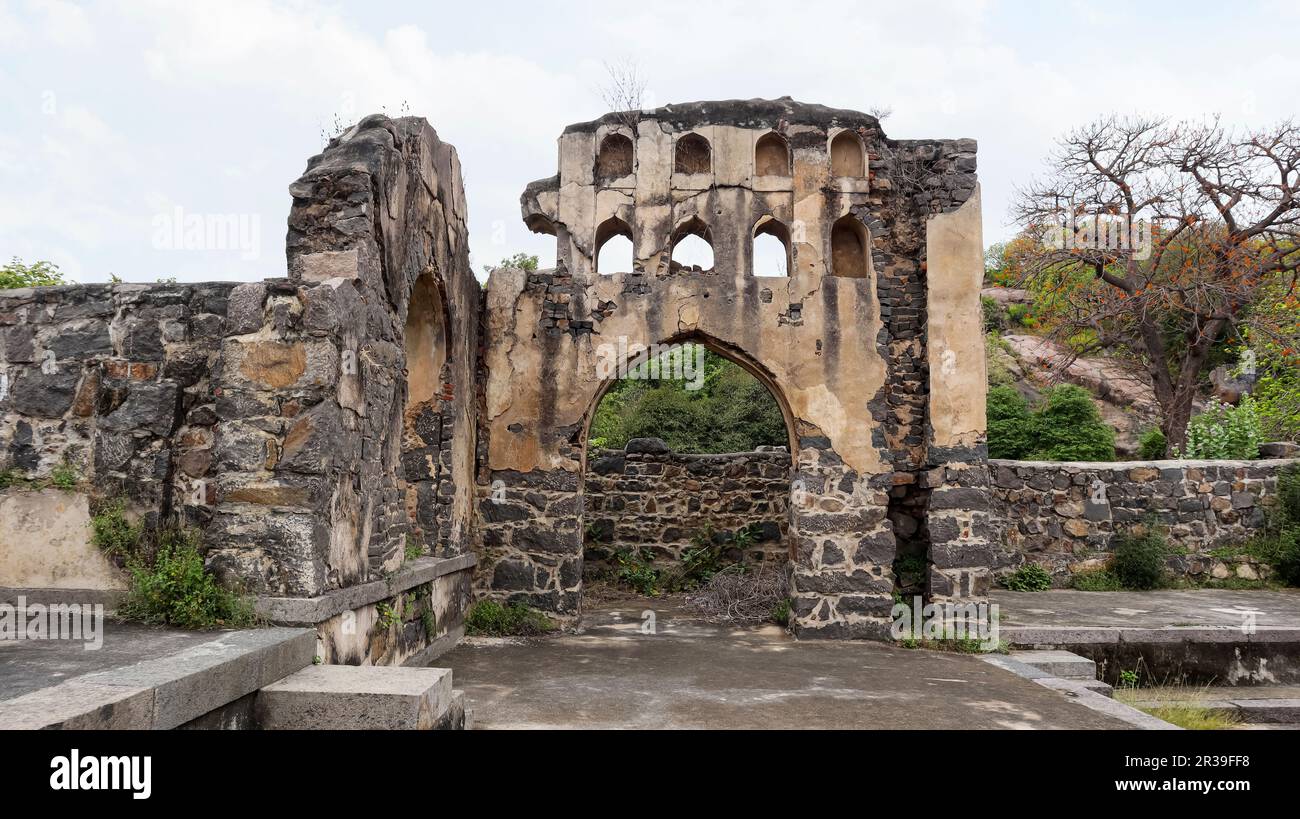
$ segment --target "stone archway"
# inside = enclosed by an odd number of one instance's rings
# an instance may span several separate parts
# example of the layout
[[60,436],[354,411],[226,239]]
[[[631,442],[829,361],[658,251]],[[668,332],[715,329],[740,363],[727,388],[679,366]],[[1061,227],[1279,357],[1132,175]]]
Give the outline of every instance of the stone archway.
[[[791,527],[798,440],[790,407],[773,375],[747,355],[706,335],[694,333],[669,339],[651,349],[651,354],[662,353],[666,371],[684,359],[686,363],[678,373],[663,373],[659,376],[692,378],[696,345],[738,366],[765,390],[779,409],[786,438],[784,446],[715,454],[674,451],[658,439],[640,439],[619,450],[601,450],[591,446],[592,421],[610,389],[647,354],[631,355],[617,375],[605,380],[592,398],[584,416],[581,435],[582,454],[578,504],[579,531],[583,533],[582,594],[591,569],[587,562],[594,554],[600,571],[609,570],[617,553],[651,561],[662,571],[678,567],[682,554],[707,533],[716,538],[732,539],[744,529],[753,543],[726,549],[728,560],[751,563],[779,560],[783,566],[797,556]],[[637,515],[635,524],[629,524],[628,515]]]

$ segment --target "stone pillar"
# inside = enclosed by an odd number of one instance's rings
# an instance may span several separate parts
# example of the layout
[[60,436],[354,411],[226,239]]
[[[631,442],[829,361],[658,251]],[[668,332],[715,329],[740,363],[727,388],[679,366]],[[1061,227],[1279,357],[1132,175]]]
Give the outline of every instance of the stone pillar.
[[980,295],[984,267],[979,187],[957,210],[933,215],[926,222],[929,397],[930,401],[926,485],[932,489],[927,519],[931,543],[928,591],[932,600],[940,602],[951,600],[976,601],[986,597],[991,580],[992,551],[986,437],[986,376]]

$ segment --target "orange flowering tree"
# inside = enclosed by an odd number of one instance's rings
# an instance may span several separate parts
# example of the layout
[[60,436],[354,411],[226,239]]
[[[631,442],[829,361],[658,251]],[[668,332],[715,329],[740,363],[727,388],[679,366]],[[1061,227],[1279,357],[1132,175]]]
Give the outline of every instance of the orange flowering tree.
[[1034,288],[1054,334],[1069,341],[1076,355],[1105,350],[1127,357],[1152,387],[1162,413],[1161,428],[1171,449],[1182,448],[1195,394],[1217,344],[1245,339],[1281,350],[1295,346],[1286,321],[1248,321],[1260,293],[1269,292],[1272,304],[1295,304],[1300,253],[1300,127],[1288,122],[1250,132],[1235,132],[1216,121],[1177,124],[1158,118],[1125,118],[1112,115],[1063,136],[1049,162],[1049,174],[1018,191],[1012,212],[1033,241],[1017,245],[1017,264],[1024,285]]

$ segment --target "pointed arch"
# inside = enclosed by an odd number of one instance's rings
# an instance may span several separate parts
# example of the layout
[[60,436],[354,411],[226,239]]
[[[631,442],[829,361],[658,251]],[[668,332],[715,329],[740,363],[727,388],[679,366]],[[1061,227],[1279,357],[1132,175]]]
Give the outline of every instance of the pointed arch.
[[770,215],[764,215],[756,221],[751,238],[751,276],[789,276],[793,266],[791,236],[789,229],[784,223]]
[[676,142],[674,154],[674,172],[681,174],[711,173],[711,149],[708,140],[700,134],[694,133],[689,133],[680,137]]
[[[623,272],[632,273],[634,260],[633,247],[633,235],[631,227],[619,217],[611,217],[598,225],[595,236],[592,261],[593,269],[596,273],[606,275]],[[612,267],[622,267],[627,269],[609,269]],[[602,255],[605,262],[602,266]]]
[[867,278],[871,272],[870,237],[865,225],[853,214],[846,214],[833,224],[831,234],[830,274],[837,277],[856,278]]
[[755,144],[754,162],[755,166],[755,175],[762,176],[791,176],[790,152],[788,144],[782,136],[775,132],[768,132],[759,138]]
[[710,227],[696,214],[678,225],[674,230],[670,239],[670,271],[676,268],[698,268],[703,271],[711,271],[715,265],[713,241]]
[[843,130],[832,139],[830,146],[830,154],[832,177],[862,177],[866,175],[866,165],[865,148],[860,138],[853,131]]
[[632,140],[622,133],[615,132],[606,135],[600,143],[595,162],[595,178],[600,181],[608,181],[633,174],[634,162],[634,146]]

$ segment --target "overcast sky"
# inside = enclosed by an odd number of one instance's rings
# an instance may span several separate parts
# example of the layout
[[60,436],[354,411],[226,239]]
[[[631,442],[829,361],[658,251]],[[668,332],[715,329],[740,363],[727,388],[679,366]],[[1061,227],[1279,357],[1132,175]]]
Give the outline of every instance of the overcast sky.
[[[647,80],[651,105],[706,99],[794,96],[798,100],[854,109],[890,108],[885,131],[895,138],[977,138],[986,243],[1008,237],[1007,205],[1014,187],[1038,173],[1056,135],[1106,112],[1147,112],[1181,118],[1217,114],[1247,127],[1300,113],[1299,2],[938,2],[673,2],[335,2],[248,0],[119,3],[0,0],[0,258],[51,259],[75,280],[231,280],[283,276],[287,187],[323,145],[322,132],[375,111],[424,115],[458,150],[464,167],[475,270],[520,250],[553,257],[553,240],[531,235],[519,220],[518,196],[526,182],[556,173],[556,138],[566,124],[600,116],[606,62],[634,60]],[[245,232],[234,248],[169,248],[166,227],[176,216],[237,217]]]

